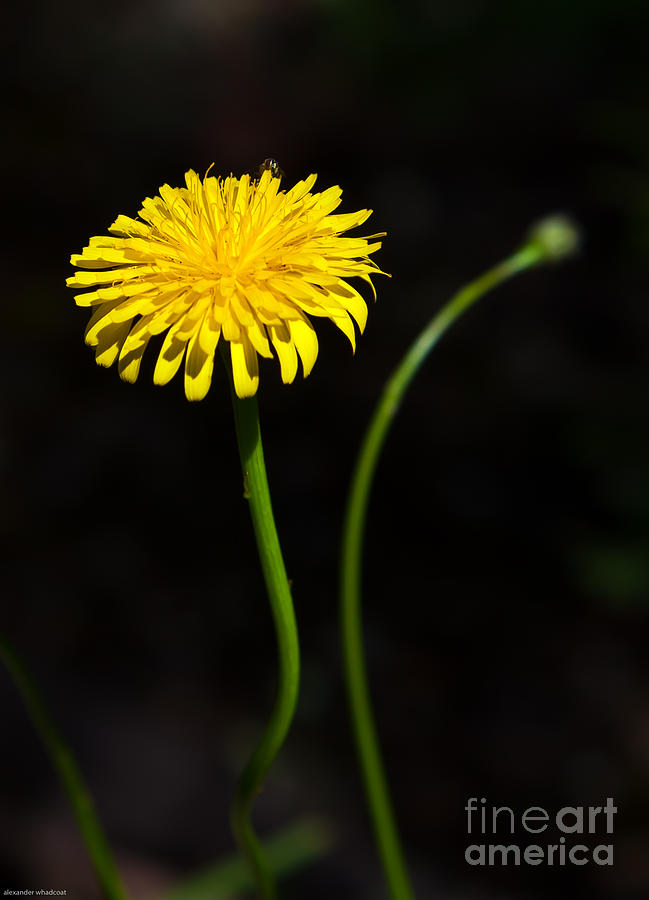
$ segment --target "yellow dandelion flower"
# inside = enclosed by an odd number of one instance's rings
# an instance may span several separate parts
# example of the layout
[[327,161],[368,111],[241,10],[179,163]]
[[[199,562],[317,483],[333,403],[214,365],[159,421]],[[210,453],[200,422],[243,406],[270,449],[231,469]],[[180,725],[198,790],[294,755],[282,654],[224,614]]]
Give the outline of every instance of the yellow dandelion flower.
[[221,338],[229,343],[235,389],[241,399],[256,394],[259,380],[258,356],[278,358],[284,384],[294,381],[300,357],[305,378],[311,371],[318,354],[318,340],[309,316],[328,317],[348,338],[355,350],[355,322],[362,333],[367,319],[367,302],[345,279],[358,276],[369,283],[376,298],[371,276],[382,272],[368,256],[380,248],[379,234],[361,238],[340,235],[366,221],[372,210],[332,215],[341,202],[341,188],[335,187],[313,194],[315,174],[286,191],[280,189],[280,179],[267,168],[258,179],[208,176],[202,179],[191,169],[185,176],[186,187],[161,186],[159,196],[145,199],[136,219],[120,215],[109,229],[113,236],[93,237],[81,253],[71,256],[71,263],[80,269],[66,283],[72,288],[91,289],[74,297],[78,306],[95,307],[85,333],[86,343],[96,348],[96,363],[110,367],[117,359],[121,378],[132,383],[137,378],[143,353],[151,337],[166,333],[153,374],[154,384],[167,384],[185,361],[185,394],[190,401],[204,398],[211,384],[215,350]]

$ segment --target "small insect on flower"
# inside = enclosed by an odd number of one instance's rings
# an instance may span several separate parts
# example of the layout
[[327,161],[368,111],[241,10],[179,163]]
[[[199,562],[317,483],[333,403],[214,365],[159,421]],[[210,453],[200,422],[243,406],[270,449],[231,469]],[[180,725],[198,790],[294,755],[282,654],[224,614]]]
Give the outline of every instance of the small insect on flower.
[[318,341],[310,317],[327,317],[346,335],[355,350],[355,322],[362,333],[367,319],[367,302],[346,279],[358,277],[368,283],[376,299],[372,276],[383,273],[369,256],[380,248],[382,233],[361,238],[342,235],[366,221],[372,210],[333,215],[341,200],[341,189],[336,186],[319,193],[311,193],[317,177],[314,173],[288,190],[280,190],[282,171],[270,157],[261,164],[258,178],[199,176],[192,169],[185,174],[185,187],[161,186],[158,196],[145,199],[136,219],[120,215],[110,227],[111,236],[92,237],[81,253],[71,256],[71,264],[79,269],[67,282],[70,287],[86,291],[75,295],[76,304],[94,309],[86,330],[86,343],[94,347],[98,365],[111,366],[116,360],[121,378],[132,383],[137,379],[144,350],[152,337],[165,334],[153,375],[154,384],[168,384],[184,362],[184,390],[189,401],[205,398],[211,384],[215,351],[219,340],[228,341],[236,394],[243,398],[256,394],[259,381],[258,357],[278,357],[283,383],[294,382],[300,357],[305,378],[313,368],[318,352]]
[[257,172],[257,177],[261,177],[264,171],[269,170],[273,178],[282,178],[285,174],[275,159],[268,157],[259,165]]

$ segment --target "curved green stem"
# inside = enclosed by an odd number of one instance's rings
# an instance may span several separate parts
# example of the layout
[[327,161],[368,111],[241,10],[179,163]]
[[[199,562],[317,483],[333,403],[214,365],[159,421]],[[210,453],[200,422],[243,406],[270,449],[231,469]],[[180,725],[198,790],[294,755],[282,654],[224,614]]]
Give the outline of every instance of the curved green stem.
[[70,750],[61,737],[45,707],[37,689],[25,667],[6,639],[0,636],[0,655],[22,698],[35,729],[43,744],[55,768],[72,807],[83,839],[95,869],[100,884],[107,900],[125,900],[125,894],[108,844],[94,809],[93,802],[79,769]]
[[543,261],[557,260],[575,251],[579,237],[574,225],[562,217],[553,217],[540,223],[531,234],[529,241],[511,256],[460,290],[432,320],[414,342],[388,381],[373,415],[361,446],[352,478],[346,511],[342,548],[340,593],[341,599],[341,626],[345,674],[353,731],[376,841],[391,896],[396,900],[412,900],[413,894],[394,817],[372,709],[363,648],[361,613],[361,573],[363,536],[369,496],[378,460],[389,429],[408,386],[429,353],[449,327],[482,296],[514,275]]
[[237,437],[244,482],[244,496],[248,499],[260,559],[271,606],[276,633],[279,670],[276,700],[269,722],[255,751],[238,782],[231,813],[233,832],[252,869],[260,897],[270,900],[276,896],[275,882],[251,823],[251,808],[265,777],[285,738],[294,714],[298,696],[300,667],[298,635],[292,600],[274,520],[265,468],[256,398],[240,399],[232,389],[232,394]]

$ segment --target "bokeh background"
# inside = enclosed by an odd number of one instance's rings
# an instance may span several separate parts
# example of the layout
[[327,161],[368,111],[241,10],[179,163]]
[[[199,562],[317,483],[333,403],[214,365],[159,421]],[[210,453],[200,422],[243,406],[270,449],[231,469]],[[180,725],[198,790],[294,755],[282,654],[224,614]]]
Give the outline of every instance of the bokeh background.
[[[419,329],[458,286],[513,250],[536,217],[559,210],[574,214],[585,232],[582,253],[572,262],[526,274],[486,299],[440,344],[413,386],[382,459],[367,536],[365,609],[369,663],[394,799],[420,899],[645,898],[649,892],[649,440],[646,399],[649,391],[649,152],[647,8],[644,0],[374,2],[370,0],[189,0],[41,3],[12,4],[4,10],[4,196],[1,454],[1,630],[23,655],[87,776],[133,900],[154,900],[199,868],[232,851],[226,812],[235,778],[264,721],[272,699],[275,658],[272,629],[241,488],[226,382],[220,375],[204,403],[188,405],[179,379],[163,390],[151,385],[155,352],[148,352],[136,387],[97,367],[81,338],[86,318],[64,286],[69,256],[163,183],[180,184],[185,169],[243,172],[274,155],[292,182],[316,170],[322,184],[343,186],[343,211],[372,206],[371,229],[389,232],[379,262],[394,277],[378,281],[379,298],[355,357],[335,327],[320,322],[321,356],[310,379],[285,388],[274,363],[263,363],[260,397],[269,474],[303,639],[304,683],[294,730],[258,802],[256,820],[265,835],[310,815],[325,821],[333,837],[332,851],[282,884],[282,898],[365,900],[384,896],[347,726],[337,630],[337,558],[343,502],[356,449],[382,384]],[[6,673],[0,672],[0,887],[63,889],[80,900],[99,896],[62,793]],[[616,798],[615,866],[474,868],[465,864],[465,805],[470,795],[513,808],[594,805]]]

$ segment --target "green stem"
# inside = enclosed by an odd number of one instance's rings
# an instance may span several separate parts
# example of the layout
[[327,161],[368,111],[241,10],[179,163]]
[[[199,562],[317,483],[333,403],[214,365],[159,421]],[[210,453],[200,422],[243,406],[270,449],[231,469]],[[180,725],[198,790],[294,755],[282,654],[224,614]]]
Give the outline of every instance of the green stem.
[[369,496],[378,460],[389,429],[408,386],[429,353],[449,327],[482,296],[516,274],[541,262],[559,259],[575,251],[578,243],[578,235],[574,225],[562,216],[541,221],[531,234],[529,241],[511,256],[460,290],[432,320],[414,342],[386,384],[363,440],[352,478],[344,525],[341,566],[341,626],[345,674],[353,731],[376,842],[391,895],[394,900],[412,900],[413,894],[395,821],[372,709],[363,646],[361,615],[361,571],[364,528]]
[[244,481],[244,496],[248,499],[258,550],[275,625],[279,670],[276,700],[269,722],[255,751],[238,782],[231,813],[233,833],[252,869],[259,895],[266,900],[276,898],[275,882],[251,823],[251,808],[268,771],[284,741],[292,720],[297,702],[300,666],[297,628],[290,590],[273,516],[262,446],[257,402],[256,398],[239,399],[231,384],[237,438]]
[[107,900],[125,900],[125,894],[107,841],[95,812],[92,799],[70,750],[61,737],[46,709],[36,687],[22,662],[6,640],[0,636],[0,655],[22,698],[35,729],[52,761],[75,814],[76,820],[99,881]]
[[[330,852],[335,841],[333,830],[325,820],[305,818],[266,838],[263,845],[269,864],[278,875],[288,876],[319,861]],[[239,853],[232,857],[225,858],[206,868],[194,873],[163,895],[159,900],[231,900],[235,897],[247,896],[253,886],[250,869]]]

